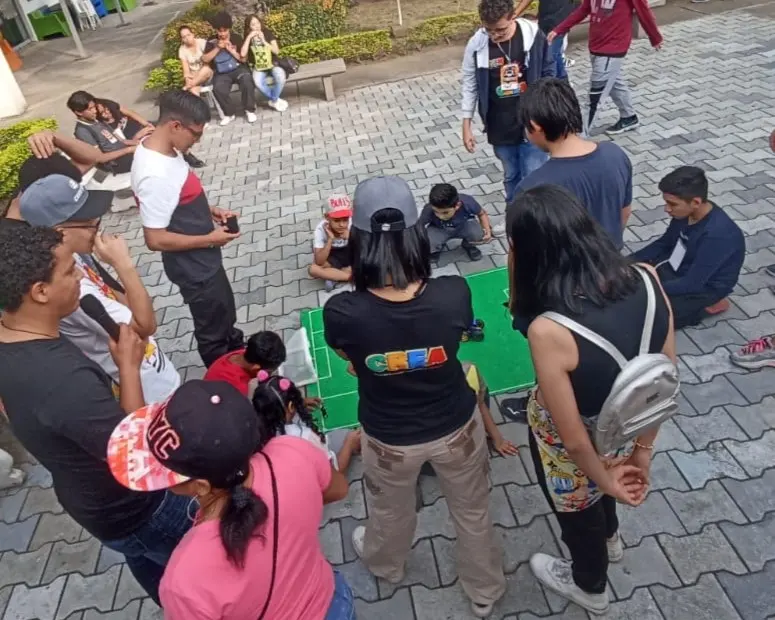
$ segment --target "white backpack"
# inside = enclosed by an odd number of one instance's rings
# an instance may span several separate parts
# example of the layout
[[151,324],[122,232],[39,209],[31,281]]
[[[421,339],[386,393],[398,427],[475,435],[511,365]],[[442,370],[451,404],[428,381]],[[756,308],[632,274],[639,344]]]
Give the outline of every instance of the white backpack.
[[678,369],[669,357],[662,353],[648,353],[656,310],[655,292],[651,280],[645,271],[636,267],[646,285],[648,303],[638,356],[628,361],[615,346],[603,337],[573,320],[556,312],[546,312],[541,315],[560,324],[604,350],[614,359],[621,369],[598,415],[584,419],[598,453],[607,457],[613,456],[630,441],[648,429],[660,424],[677,413],[678,407],[675,400],[680,387]]

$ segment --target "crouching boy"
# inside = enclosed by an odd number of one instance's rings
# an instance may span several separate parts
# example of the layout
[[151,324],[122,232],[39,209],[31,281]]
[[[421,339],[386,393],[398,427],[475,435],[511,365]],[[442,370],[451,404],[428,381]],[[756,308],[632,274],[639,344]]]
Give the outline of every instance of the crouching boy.
[[445,183],[435,185],[431,190],[428,203],[424,208],[420,218],[427,231],[433,260],[437,260],[446,243],[452,239],[462,239],[462,246],[472,261],[479,261],[482,257],[482,253],[476,244],[490,241],[492,236],[491,226],[488,215],[478,202],[471,196],[459,193],[454,186]]

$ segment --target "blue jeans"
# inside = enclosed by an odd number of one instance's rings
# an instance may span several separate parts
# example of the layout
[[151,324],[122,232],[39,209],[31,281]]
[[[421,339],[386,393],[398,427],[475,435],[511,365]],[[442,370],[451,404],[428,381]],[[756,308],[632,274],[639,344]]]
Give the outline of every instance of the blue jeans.
[[167,491],[163,500],[151,518],[130,535],[122,539],[106,541],[102,541],[103,545],[125,556],[128,567],[139,584],[158,605],[159,602],[159,585],[167,564],[174,549],[192,525],[192,521],[189,517],[189,507],[192,500],[188,497],[175,495]]
[[504,170],[504,184],[507,205],[511,202],[522,179],[541,166],[549,159],[548,155],[529,142],[529,140],[517,145],[510,145],[494,146],[495,156],[502,162]]
[[354,605],[354,599],[352,591],[346,580],[338,571],[334,571],[335,587],[333,598],[326,616],[324,620],[356,620],[356,615]]
[[[271,101],[274,102],[279,99],[285,85],[287,77],[285,71],[280,67],[275,66],[269,71],[253,71],[253,80],[258,90]],[[274,83],[269,83],[270,75]]]
[[556,66],[556,78],[567,79],[568,75],[565,66],[565,59],[563,53],[563,48],[567,35],[562,36],[557,36],[550,46],[549,52],[554,55]]

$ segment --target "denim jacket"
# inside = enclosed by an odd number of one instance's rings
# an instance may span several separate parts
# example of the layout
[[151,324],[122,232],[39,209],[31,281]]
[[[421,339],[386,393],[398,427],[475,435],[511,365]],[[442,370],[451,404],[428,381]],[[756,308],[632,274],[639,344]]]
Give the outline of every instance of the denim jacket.
[[[489,101],[489,37],[482,27],[473,35],[466,46],[462,67],[462,118],[467,119],[473,118],[474,112],[477,108],[486,130],[486,123]],[[519,17],[516,24],[521,28],[525,54],[525,80],[528,86],[543,77],[553,77],[556,73],[556,66],[548,42],[536,23]]]

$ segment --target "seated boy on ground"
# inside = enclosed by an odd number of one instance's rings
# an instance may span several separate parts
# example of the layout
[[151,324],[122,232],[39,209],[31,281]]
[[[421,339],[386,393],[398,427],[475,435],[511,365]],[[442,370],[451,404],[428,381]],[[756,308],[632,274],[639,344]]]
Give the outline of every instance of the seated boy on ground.
[[313,234],[313,249],[314,259],[309,268],[309,275],[314,278],[326,280],[326,290],[331,292],[337,282],[349,282],[352,274],[348,244],[352,210],[350,198],[345,195],[333,195],[328,200],[328,204],[324,219],[316,227]]
[[452,239],[462,239],[462,246],[472,261],[479,261],[482,257],[482,252],[475,244],[487,242],[492,239],[492,231],[488,215],[478,202],[471,195],[459,194],[455,186],[444,183],[435,185],[431,190],[428,203],[424,208],[420,217],[421,224],[425,226],[430,244],[432,260],[437,260],[446,243]]
[[493,419],[490,412],[490,394],[487,386],[477,367],[471,362],[463,361],[461,363],[468,383],[471,388],[477,395],[478,407],[480,411],[486,432],[495,450],[503,456],[513,456],[518,454],[518,447],[514,445],[511,441],[505,439]]
[[665,210],[672,219],[663,236],[633,254],[632,259],[656,265],[664,290],[670,299],[676,329],[699,323],[708,314],[715,314],[728,308],[729,303],[726,299],[736,284],[745,258],[745,240],[741,229],[723,210],[708,199],[708,182],[704,172],[699,168],[692,166],[682,166],[665,176],[658,185],[666,204]]
[[203,380],[214,381],[223,381],[229,383],[247,397],[251,397],[251,392],[255,387],[254,383],[260,371],[265,371],[269,375],[273,375],[286,359],[286,348],[280,336],[273,331],[261,331],[251,336],[243,349],[227,353],[216,360],[208,369]]

